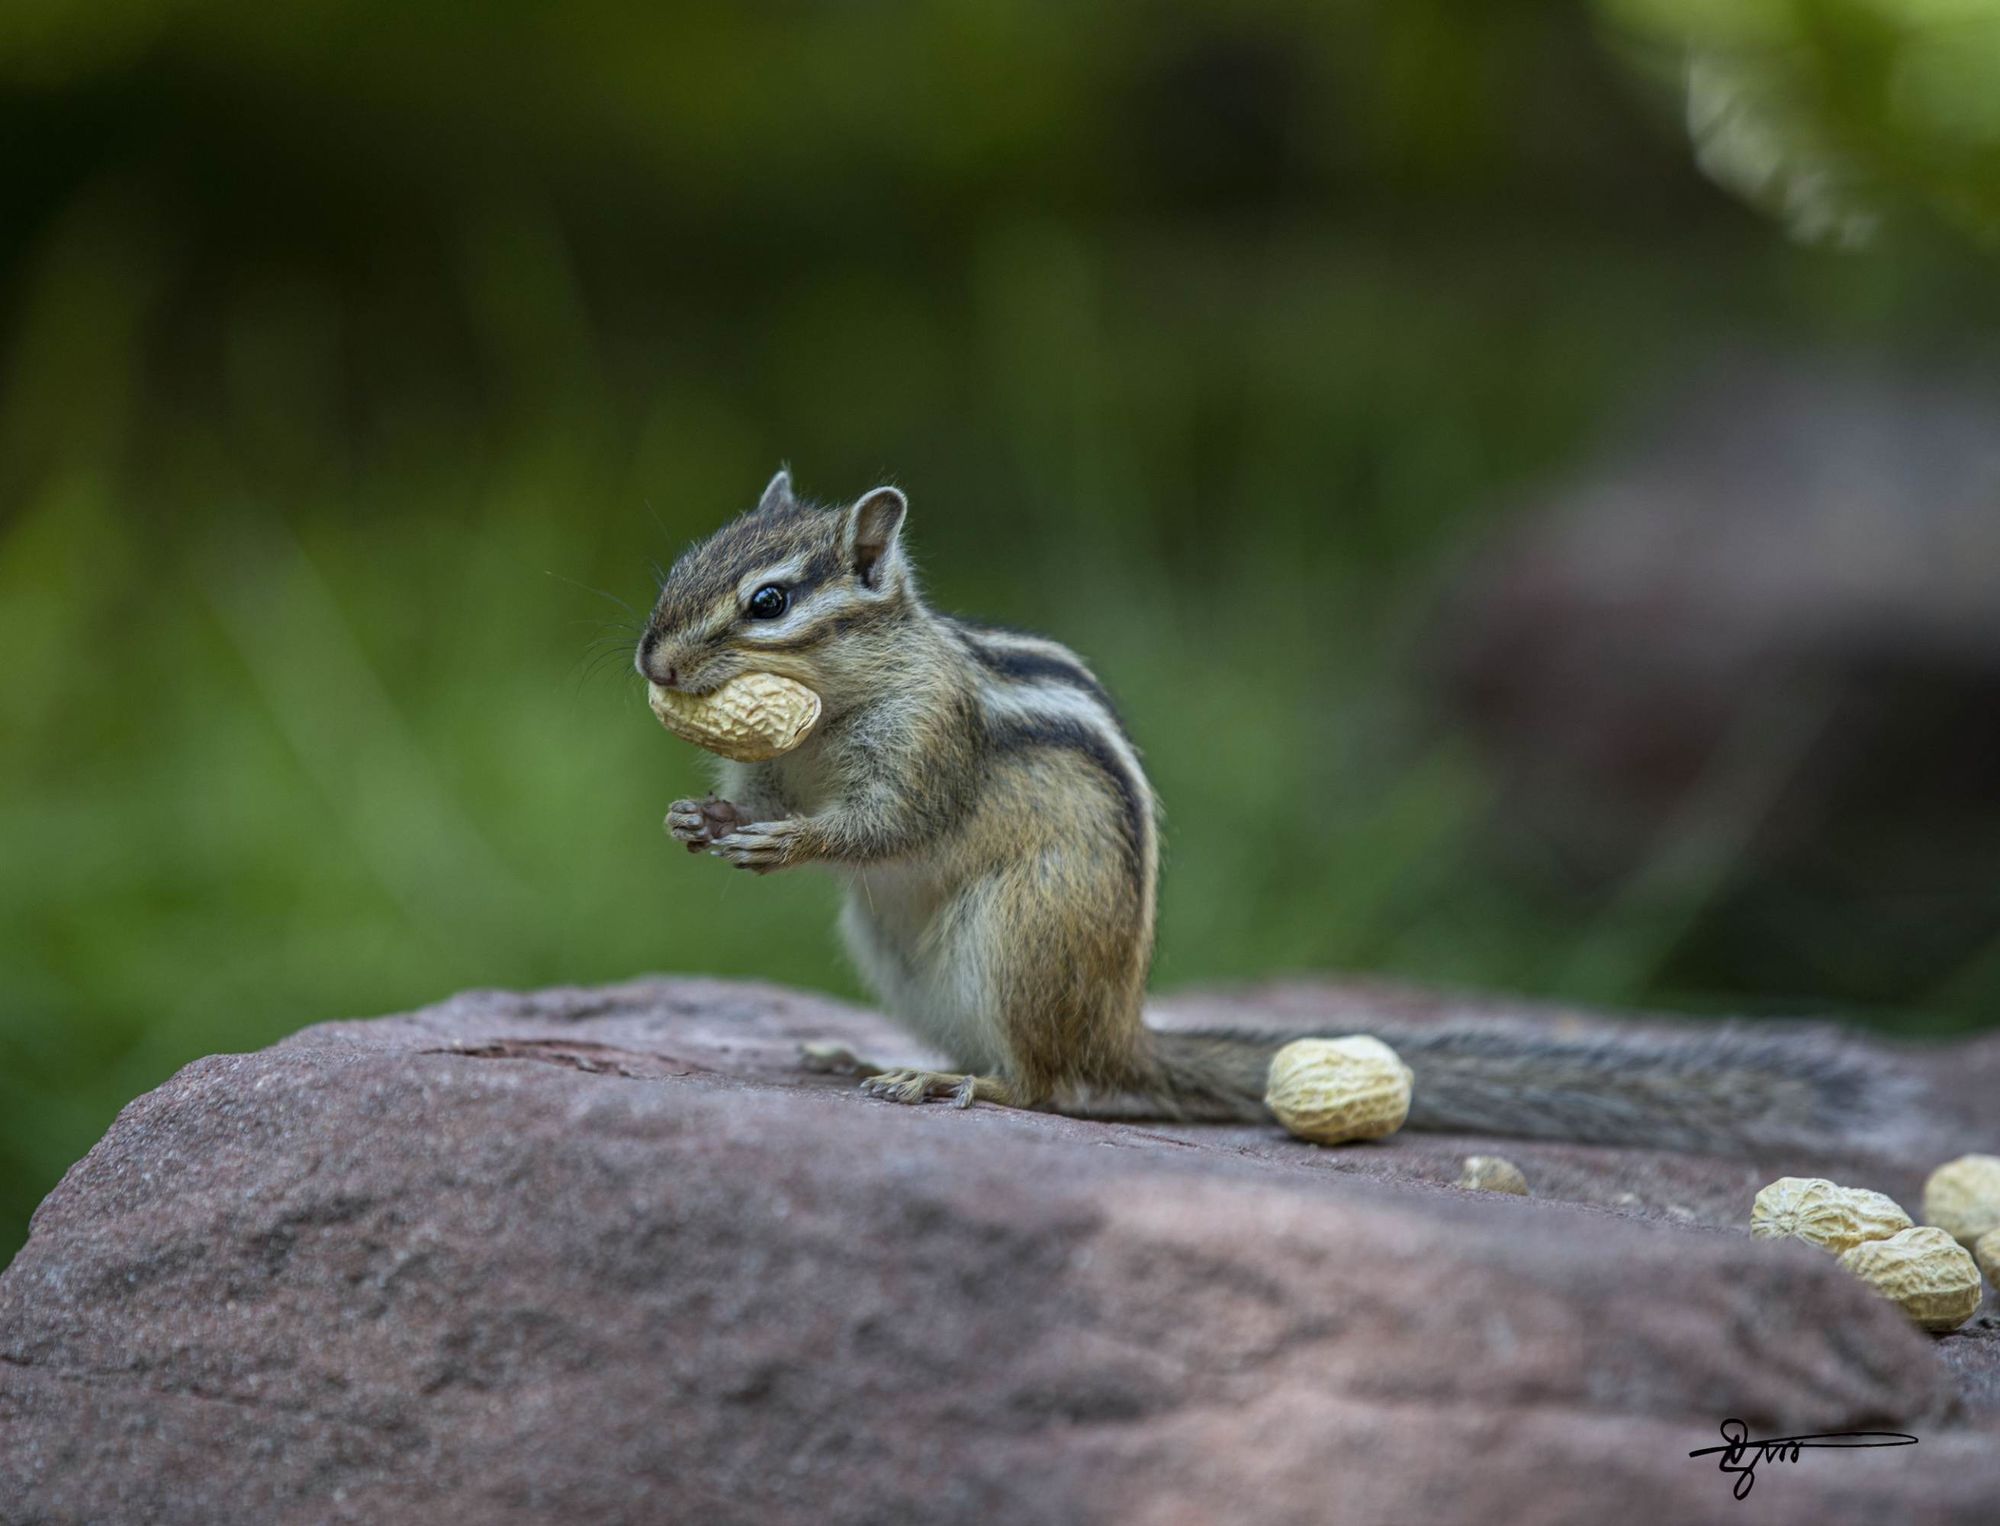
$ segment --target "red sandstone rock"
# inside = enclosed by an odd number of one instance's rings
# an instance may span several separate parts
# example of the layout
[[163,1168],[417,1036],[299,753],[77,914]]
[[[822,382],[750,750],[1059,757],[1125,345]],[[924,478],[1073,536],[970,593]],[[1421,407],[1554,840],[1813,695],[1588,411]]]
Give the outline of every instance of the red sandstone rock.
[[[1826,1174],[1908,1198],[1938,1149],[1994,1148],[2000,1042],[1884,1059],[1928,1074],[1938,1095],[1897,1153],[1746,1161],[1433,1135],[1323,1152],[1262,1128],[1091,1122],[992,1109],[898,1108],[794,1068],[797,1041],[832,1038],[894,1058],[912,1052],[871,1014],[769,987],[659,981],[522,996],[475,992],[411,1016],[318,1026],[264,1053],[202,1060],[132,1105],[42,1206],[28,1245],[0,1280],[0,1522],[288,1523],[1211,1522],[1991,1521],[2000,1489],[2000,1324],[1990,1312],[1943,1341],[1919,1333],[1820,1253],[1747,1235],[1749,1198],[1775,1174]],[[1764,1462],[1744,1506],[1710,1462],[1688,1459],[1733,1415],[1761,1436],[1858,1428],[1915,1432],[1919,1446]],[[1296,987],[1184,1000],[1179,1009],[1364,1026],[1369,1011],[1418,1020],[1468,1004],[1372,987]],[[1524,1168],[1536,1196],[1499,1198],[1452,1188],[1461,1156],[1500,1149]],[[1513,1009],[1514,1022],[1574,1021]]]

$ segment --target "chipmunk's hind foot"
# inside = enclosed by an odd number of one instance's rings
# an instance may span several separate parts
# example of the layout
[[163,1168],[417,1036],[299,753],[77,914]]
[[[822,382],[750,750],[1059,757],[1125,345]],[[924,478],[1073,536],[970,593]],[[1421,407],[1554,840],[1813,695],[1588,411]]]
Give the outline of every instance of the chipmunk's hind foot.
[[902,1069],[882,1071],[861,1081],[861,1090],[867,1095],[903,1104],[920,1104],[932,1101],[946,1102],[959,1109],[969,1108],[975,1100],[1007,1105],[1018,1105],[1012,1088],[996,1077]]
[[880,1076],[888,1068],[858,1056],[849,1046],[835,1042],[802,1042],[798,1047],[800,1068],[811,1073],[863,1077]]

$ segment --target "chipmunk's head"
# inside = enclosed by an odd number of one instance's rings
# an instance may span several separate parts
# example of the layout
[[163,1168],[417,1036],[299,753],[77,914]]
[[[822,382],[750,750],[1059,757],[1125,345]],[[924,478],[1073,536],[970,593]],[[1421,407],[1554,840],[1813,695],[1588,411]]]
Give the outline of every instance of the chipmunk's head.
[[743,672],[769,671],[799,680],[838,709],[893,647],[892,634],[917,608],[915,585],[898,539],[908,504],[894,487],[877,487],[846,507],[817,506],[795,498],[788,471],[777,473],[755,508],[689,548],[672,566],[634,659],[640,674],[659,687],[703,695]]

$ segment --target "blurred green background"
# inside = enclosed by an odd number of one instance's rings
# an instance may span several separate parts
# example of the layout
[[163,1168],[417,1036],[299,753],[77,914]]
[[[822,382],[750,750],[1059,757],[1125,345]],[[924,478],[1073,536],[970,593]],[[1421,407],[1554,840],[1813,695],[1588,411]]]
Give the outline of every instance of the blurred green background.
[[[31,1207],[125,1101],[199,1054],[262,1045],[312,1020],[403,1009],[470,985],[526,986],[707,969],[853,991],[830,934],[833,889],[815,876],[751,880],[668,849],[658,817],[703,771],[647,717],[626,644],[662,565],[790,462],[803,492],[831,499],[891,477],[911,493],[914,545],[942,606],[1055,632],[1088,655],[1122,698],[1168,806],[1159,985],[1306,969],[1361,970],[1595,1002],[1825,1010],[1932,1031],[1990,1021],[2000,970],[1991,954],[1911,990],[1771,989],[1676,957],[1678,933],[1729,866],[1577,892],[1489,852],[1490,771],[1423,679],[1429,611],[1479,539],[1643,408],[1657,384],[1724,344],[1931,360],[1983,349],[2000,315],[1992,264],[2000,37],[1979,5],[1200,0],[1171,4],[384,5],[323,0],[12,0],[0,17],[0,1108],[0,1260],[19,1243]],[[1717,62],[1779,158],[1697,167],[1679,90],[1688,49]]]

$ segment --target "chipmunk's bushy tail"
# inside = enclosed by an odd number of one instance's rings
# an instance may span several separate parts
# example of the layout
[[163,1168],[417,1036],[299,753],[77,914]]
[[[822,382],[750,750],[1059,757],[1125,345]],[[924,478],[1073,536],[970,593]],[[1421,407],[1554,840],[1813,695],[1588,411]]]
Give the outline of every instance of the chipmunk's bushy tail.
[[[1801,1144],[1854,1139],[1884,1121],[1895,1086],[1859,1053],[1819,1033],[1753,1034],[1724,1026],[1670,1037],[1641,1033],[1556,1038],[1502,1027],[1414,1029],[1371,1026],[1364,1030],[1393,1047],[1415,1073],[1409,1128],[1680,1149]],[[1254,1120],[1269,1117],[1262,1101],[1270,1058],[1293,1039],[1339,1034],[1242,1030],[1150,1031],[1154,1082],[1146,1090],[1170,1115],[1188,1118]]]

